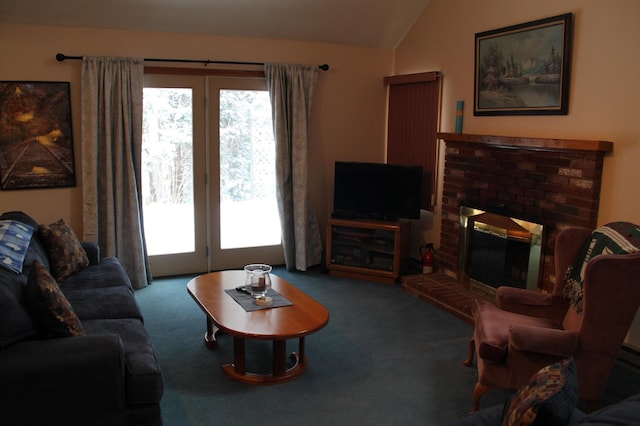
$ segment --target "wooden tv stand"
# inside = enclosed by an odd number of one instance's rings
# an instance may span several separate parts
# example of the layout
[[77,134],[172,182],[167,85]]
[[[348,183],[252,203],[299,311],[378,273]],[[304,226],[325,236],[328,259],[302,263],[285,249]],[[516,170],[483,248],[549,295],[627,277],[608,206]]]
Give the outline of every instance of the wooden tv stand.
[[366,220],[357,220],[330,218],[328,223],[327,236],[326,265],[331,275],[348,277],[392,284],[397,283],[408,259],[408,253],[410,224],[409,220],[388,221]]

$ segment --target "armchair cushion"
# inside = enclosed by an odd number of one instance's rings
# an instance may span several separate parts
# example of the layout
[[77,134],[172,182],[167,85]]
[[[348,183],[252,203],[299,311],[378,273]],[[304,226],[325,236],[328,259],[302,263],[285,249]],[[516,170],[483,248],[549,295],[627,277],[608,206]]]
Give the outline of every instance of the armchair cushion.
[[86,252],[81,243],[73,231],[66,223],[63,218],[58,221],[49,225],[40,225],[39,230],[49,254],[50,262],[51,274],[58,282],[62,282],[67,277],[80,270],[89,266],[89,259]]
[[541,317],[561,321],[564,317],[569,305],[565,298],[552,294],[506,286],[502,286],[497,289],[496,296],[496,304],[500,309],[524,315]]
[[482,299],[478,299],[473,308],[473,314],[475,322],[475,331],[478,356],[491,363],[502,363],[506,357],[509,343],[510,333],[510,325],[515,324],[528,325],[534,327],[557,329],[562,328],[559,322],[542,318],[523,315],[501,310],[492,303]]
[[559,425],[566,425],[569,421],[577,404],[577,380],[576,367],[573,358],[568,358],[545,367],[532,376],[528,384],[519,389],[505,404],[502,425],[507,426],[526,424],[550,426]]

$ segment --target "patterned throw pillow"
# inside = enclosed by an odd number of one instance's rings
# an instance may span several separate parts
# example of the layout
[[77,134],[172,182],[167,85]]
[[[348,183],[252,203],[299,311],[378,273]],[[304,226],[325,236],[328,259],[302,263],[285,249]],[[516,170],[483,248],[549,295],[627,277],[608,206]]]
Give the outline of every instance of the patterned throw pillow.
[[49,272],[38,260],[34,260],[34,264],[27,283],[27,295],[29,302],[31,308],[42,327],[43,334],[58,337],[64,337],[85,335],[84,329],[81,323],[70,304]]
[[89,265],[89,260],[87,255],[79,240],[73,231],[62,218],[58,221],[49,225],[40,225],[39,230],[42,238],[48,251],[51,265],[51,273],[58,282],[62,282],[65,278]]
[[551,426],[564,425],[568,423],[577,404],[577,376],[575,363],[572,357],[550,365],[539,370],[530,380],[528,384],[519,389],[504,406],[502,426],[538,425]]
[[12,220],[0,220],[0,266],[1,266],[17,274],[22,273],[23,264],[25,259],[34,229],[31,227],[21,222]]

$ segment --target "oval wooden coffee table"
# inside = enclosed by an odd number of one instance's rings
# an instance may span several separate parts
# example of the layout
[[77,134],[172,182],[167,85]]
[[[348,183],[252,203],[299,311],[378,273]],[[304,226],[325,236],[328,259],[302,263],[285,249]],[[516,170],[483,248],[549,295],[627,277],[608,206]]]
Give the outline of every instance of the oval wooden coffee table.
[[[270,274],[273,289],[293,303],[289,306],[275,307],[248,312],[229,295],[225,291],[244,284],[246,272],[239,270],[208,273],[192,279],[187,286],[188,292],[206,314],[207,328],[205,335],[205,344],[211,348],[217,347],[216,332],[220,331],[233,336],[233,347],[234,355],[233,364],[222,365],[224,372],[233,379],[252,384],[275,384],[292,380],[301,375],[307,367],[304,338],[308,335],[321,329],[329,322],[329,312],[324,306],[277,275]],[[245,343],[246,339],[269,340],[273,341],[273,366],[271,374],[259,374],[246,372]],[[299,338],[299,352],[294,352],[295,364],[287,370],[286,339]]]

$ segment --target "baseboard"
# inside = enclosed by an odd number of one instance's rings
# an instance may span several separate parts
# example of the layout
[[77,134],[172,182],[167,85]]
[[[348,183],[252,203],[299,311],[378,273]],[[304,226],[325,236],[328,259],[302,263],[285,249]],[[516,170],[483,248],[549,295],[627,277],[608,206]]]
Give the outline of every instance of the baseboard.
[[422,272],[422,263],[419,259],[409,258],[406,263],[406,267],[404,273],[403,271],[403,275],[405,275],[418,274]]

